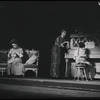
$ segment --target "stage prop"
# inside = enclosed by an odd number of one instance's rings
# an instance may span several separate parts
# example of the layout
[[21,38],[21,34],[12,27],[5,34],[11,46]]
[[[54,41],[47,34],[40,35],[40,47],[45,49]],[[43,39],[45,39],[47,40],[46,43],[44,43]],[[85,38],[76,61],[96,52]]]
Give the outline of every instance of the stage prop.
[[65,77],[72,78],[75,76],[76,69],[75,68],[75,61],[73,59],[74,52],[78,47],[78,43],[80,42],[84,42],[85,44],[85,48],[87,48],[88,52],[89,59],[92,64],[92,67],[90,69],[92,77],[93,78],[99,78],[100,80],[100,37],[98,35],[94,35],[90,34],[92,35],[78,34],[72,34],[70,35],[69,44],[69,49],[67,53],[65,53],[65,60],[66,64]]

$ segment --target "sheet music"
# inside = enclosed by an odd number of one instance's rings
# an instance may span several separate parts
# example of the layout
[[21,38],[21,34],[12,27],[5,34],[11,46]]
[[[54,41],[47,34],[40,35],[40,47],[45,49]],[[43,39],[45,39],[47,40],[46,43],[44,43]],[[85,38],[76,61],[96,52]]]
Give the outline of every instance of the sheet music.
[[95,45],[94,41],[90,42],[85,42],[85,47],[88,48],[94,48],[95,46]]

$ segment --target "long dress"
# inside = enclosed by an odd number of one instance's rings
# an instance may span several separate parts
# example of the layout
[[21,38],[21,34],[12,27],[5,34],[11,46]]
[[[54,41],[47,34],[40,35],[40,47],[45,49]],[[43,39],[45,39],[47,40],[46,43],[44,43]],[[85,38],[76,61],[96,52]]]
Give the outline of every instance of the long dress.
[[59,69],[61,61],[61,43],[62,43],[66,40],[60,36],[59,35],[56,39],[51,51],[51,61],[50,72],[50,76],[53,77],[59,77],[60,75]]
[[23,75],[22,68],[23,70],[24,65],[22,63],[22,59],[19,57],[15,56],[16,54],[16,53],[24,55],[23,54],[23,49],[19,47],[19,48],[16,49],[12,48],[10,50],[8,54],[9,56],[10,54],[11,59],[8,60],[7,74],[9,75],[13,74],[14,75]]

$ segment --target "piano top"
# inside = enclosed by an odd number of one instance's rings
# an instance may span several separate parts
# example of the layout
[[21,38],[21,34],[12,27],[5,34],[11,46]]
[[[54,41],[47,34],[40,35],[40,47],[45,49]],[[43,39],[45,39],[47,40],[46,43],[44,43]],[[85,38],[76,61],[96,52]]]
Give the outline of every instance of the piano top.
[[[99,36],[98,36],[95,34],[87,34],[89,35],[83,34],[72,34],[71,33],[69,42],[70,48],[68,51],[69,52],[65,54],[65,58],[70,58],[68,59],[73,58],[74,52],[78,47],[78,42],[80,39],[81,37],[81,41],[82,41],[87,44],[85,44],[86,47],[89,51],[89,57],[92,58],[100,58],[100,41]],[[86,41],[83,40],[86,39]],[[77,38],[79,39],[76,39]]]
[[[89,57],[92,58],[100,58],[100,47],[97,47],[89,49],[90,54]],[[70,58],[68,59],[73,58],[74,52],[76,49],[70,49],[69,48],[68,53],[65,54],[65,58]]]
[[[73,57],[72,53],[71,55],[65,54],[65,59],[68,59],[66,58],[70,59],[74,58]],[[98,55],[91,55],[88,57],[93,58],[100,58],[100,54]]]

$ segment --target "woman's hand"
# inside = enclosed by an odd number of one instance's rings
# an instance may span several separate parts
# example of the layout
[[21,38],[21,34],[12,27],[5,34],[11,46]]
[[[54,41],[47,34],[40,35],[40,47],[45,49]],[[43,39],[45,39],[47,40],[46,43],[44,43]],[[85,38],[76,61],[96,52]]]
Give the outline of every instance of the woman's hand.
[[17,56],[15,52],[13,56],[15,58]]

